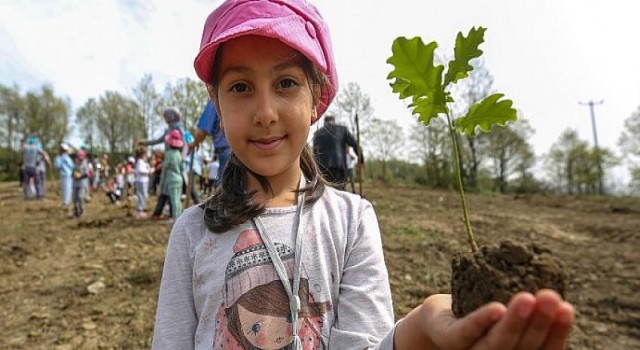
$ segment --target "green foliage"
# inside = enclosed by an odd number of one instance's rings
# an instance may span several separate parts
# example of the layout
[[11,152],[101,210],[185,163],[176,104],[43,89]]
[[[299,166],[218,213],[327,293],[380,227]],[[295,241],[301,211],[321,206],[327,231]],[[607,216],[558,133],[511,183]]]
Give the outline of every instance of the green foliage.
[[450,98],[442,83],[442,74],[444,69],[442,65],[434,66],[434,54],[438,43],[432,42],[426,46],[420,37],[409,39],[401,37],[395,40],[392,47],[393,55],[386,61],[396,67],[388,76],[388,79],[396,79],[391,85],[394,92],[399,94],[402,100],[411,96],[413,113],[418,115],[423,124],[428,126],[431,119],[436,117],[441,113],[449,113],[446,104]]
[[470,106],[468,113],[454,124],[448,104],[455,102],[451,94],[447,89],[450,85],[468,77],[473,68],[468,62],[483,55],[478,46],[484,41],[485,28],[481,27],[477,29],[473,27],[465,38],[460,32],[457,36],[453,59],[448,63],[448,70],[443,80],[443,65],[434,65],[435,50],[438,46],[435,41],[425,45],[420,37],[409,39],[401,37],[394,40],[392,47],[393,55],[386,61],[395,67],[388,75],[393,91],[399,94],[400,99],[411,98],[411,110],[426,127],[432,120],[442,114],[446,115],[455,155],[456,174],[468,242],[473,252],[477,252],[478,248],[470,224],[462,179],[462,168],[456,130],[473,137],[477,129],[488,132],[494,124],[505,125],[507,121],[516,121],[518,112],[512,108],[512,101],[508,100],[499,101],[504,95],[494,94]]
[[457,129],[471,137],[475,136],[477,128],[487,133],[491,130],[492,126],[496,124],[504,127],[508,121],[513,122],[517,120],[517,114],[516,110],[512,108],[512,100],[506,100],[498,101],[505,95],[497,93],[489,96],[478,103],[472,105],[470,109],[466,115],[457,119],[455,124]]
[[[449,85],[467,77],[474,67],[468,63],[473,59],[480,57],[483,53],[478,47],[484,40],[485,28],[481,27],[477,29],[473,27],[466,37],[460,33],[458,34],[454,51],[456,57],[448,63],[448,70],[443,80],[444,65],[434,65],[435,50],[438,45],[435,41],[425,45],[420,37],[409,39],[402,37],[395,39],[392,46],[393,55],[386,61],[395,67],[388,75],[388,79],[393,80],[390,84],[394,92],[399,94],[400,99],[412,98],[410,106],[412,111],[425,126],[429,125],[432,119],[442,114],[449,115],[450,110],[447,104],[455,101],[447,89]],[[516,121],[518,112],[512,107],[512,100],[498,100],[505,95],[496,93],[487,97],[471,106],[467,115],[456,121],[456,128],[470,136],[475,135],[477,129],[488,132],[494,124],[504,125],[509,121]]]
[[459,79],[463,79],[469,77],[469,72],[474,69],[469,63],[472,59],[480,57],[482,55],[483,51],[478,48],[481,43],[484,42],[484,33],[486,29],[482,27],[477,29],[473,27],[466,38],[461,32],[457,34],[455,49],[454,48],[455,59],[449,62],[448,70],[444,82],[445,87],[451,82],[455,84]]

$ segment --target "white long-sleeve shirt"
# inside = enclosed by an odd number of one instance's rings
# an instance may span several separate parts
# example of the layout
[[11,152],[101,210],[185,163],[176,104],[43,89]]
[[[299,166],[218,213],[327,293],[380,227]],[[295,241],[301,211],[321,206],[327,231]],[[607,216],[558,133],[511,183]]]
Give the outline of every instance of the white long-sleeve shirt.
[[[168,245],[159,296],[153,343],[153,349],[257,349],[279,344],[277,348],[288,349],[291,322],[277,309],[289,309],[284,289],[261,294],[255,293],[270,284],[281,285],[271,261],[250,222],[222,234],[213,234],[204,225],[204,210],[197,205],[183,212],[173,227]],[[321,198],[310,207],[305,207],[302,216],[302,232],[305,236],[303,251],[301,293],[303,311],[300,332],[304,349],[393,349],[393,311],[387,270],[384,261],[379,227],[372,205],[368,201],[349,193],[327,188]],[[295,243],[292,228],[296,206],[277,208],[269,208],[259,218],[277,248],[285,266],[291,266],[291,253]]]
[[134,173],[135,171],[135,182],[146,183],[150,182],[149,181],[149,175],[151,171],[151,170],[150,166],[148,162],[140,158],[136,161]]

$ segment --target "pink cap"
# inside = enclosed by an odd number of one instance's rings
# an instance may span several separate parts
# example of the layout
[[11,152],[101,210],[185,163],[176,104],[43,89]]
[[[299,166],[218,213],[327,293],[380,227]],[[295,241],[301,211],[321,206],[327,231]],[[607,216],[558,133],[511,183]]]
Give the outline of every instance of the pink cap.
[[172,129],[165,137],[165,142],[174,148],[179,148],[183,147],[183,144],[182,135],[180,131],[176,129]]
[[206,21],[201,42],[200,50],[194,62],[195,69],[198,77],[207,84],[211,83],[213,63],[217,49],[221,43],[245,35],[258,35],[277,39],[303,54],[319,68],[329,79],[329,85],[323,88],[319,104],[317,108],[318,116],[322,116],[335,96],[338,89],[338,80],[328,27],[315,7],[304,0],[227,0],[210,14]]
[[87,155],[86,151],[85,151],[81,149],[76,152],[76,154],[77,158],[81,160],[85,159]]

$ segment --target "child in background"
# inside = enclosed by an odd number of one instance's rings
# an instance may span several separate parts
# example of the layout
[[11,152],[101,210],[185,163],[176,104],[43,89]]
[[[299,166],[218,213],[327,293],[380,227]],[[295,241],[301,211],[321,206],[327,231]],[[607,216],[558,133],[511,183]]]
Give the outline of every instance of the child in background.
[[152,159],[150,163],[152,169],[152,173],[150,179],[149,194],[155,196],[160,183],[162,171],[162,161],[164,157],[164,152],[157,150],[153,152]]
[[58,171],[60,176],[60,181],[62,193],[62,210],[70,210],[72,192],[73,176],[73,171],[75,166],[74,162],[69,155],[70,147],[65,143],[60,144],[60,154],[55,158],[54,163],[55,167]]
[[73,179],[72,188],[73,188],[72,197],[74,205],[74,211],[73,215],[77,218],[81,217],[84,213],[84,203],[86,199],[86,191],[88,187],[88,178],[89,176],[86,158],[87,154],[85,150],[81,149],[75,153],[75,164],[72,175]]
[[147,192],[149,184],[149,176],[151,169],[149,164],[146,159],[147,157],[147,148],[141,145],[136,151],[135,178],[135,184],[137,200],[136,209],[136,218],[142,218],[146,217],[146,213],[144,211],[148,197]]
[[123,166],[121,163],[117,163],[115,167],[115,172],[114,177],[117,188],[121,191],[120,192],[121,194],[124,189],[125,183],[124,177],[125,175],[125,171]]
[[106,196],[110,199],[111,203],[115,204],[116,205],[120,205],[119,200],[121,196],[122,192],[121,188],[119,188],[115,179],[115,178],[112,177],[107,180],[105,185],[104,186],[106,192]]
[[160,195],[155,209],[153,213],[153,219],[160,219],[165,204],[169,202],[171,214],[170,223],[173,223],[182,212],[181,196],[183,181],[183,175],[184,165],[182,158],[181,151],[184,145],[181,132],[175,128],[166,135],[165,140],[167,146],[162,163],[162,179],[160,185]]
[[190,207],[174,225],[169,240],[159,295],[153,343],[154,349],[397,349],[562,349],[573,322],[573,308],[554,292],[545,289],[536,294],[519,293],[506,305],[491,303],[460,319],[453,317],[450,295],[432,295],[394,325],[390,286],[382,249],[381,236],[374,209],[369,201],[353,194],[327,186],[305,144],[311,127],[323,114],[338,90],[336,71],[327,27],[314,6],[302,0],[226,0],[210,15],[205,24],[200,51],[195,60],[196,73],[206,84],[233,153],[226,166],[220,188],[203,205]]
[[124,169],[125,173],[126,183],[126,193],[128,199],[133,194],[135,186],[135,168],[136,160],[133,156],[129,156],[126,161]]
[[111,168],[109,162],[109,158],[108,154],[103,154],[100,160],[100,181],[99,186],[101,187],[106,186],[107,179],[108,179],[112,176],[111,173]]

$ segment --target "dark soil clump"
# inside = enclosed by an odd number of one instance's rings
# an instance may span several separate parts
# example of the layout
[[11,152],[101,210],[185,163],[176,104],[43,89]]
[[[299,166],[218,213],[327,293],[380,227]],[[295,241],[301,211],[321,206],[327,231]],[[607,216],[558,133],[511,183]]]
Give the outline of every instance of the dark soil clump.
[[462,317],[491,301],[496,301],[507,304],[513,295],[521,291],[527,291],[535,294],[539,289],[553,289],[565,298],[565,273],[562,266],[554,259],[549,250],[543,249],[533,244],[525,245],[508,240],[504,240],[499,245],[483,246],[477,254],[456,252],[452,261],[452,293],[454,314],[458,317]]

